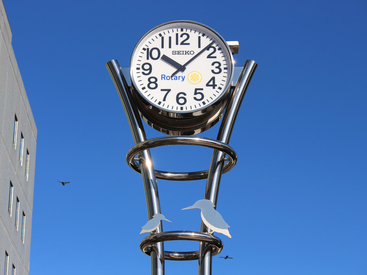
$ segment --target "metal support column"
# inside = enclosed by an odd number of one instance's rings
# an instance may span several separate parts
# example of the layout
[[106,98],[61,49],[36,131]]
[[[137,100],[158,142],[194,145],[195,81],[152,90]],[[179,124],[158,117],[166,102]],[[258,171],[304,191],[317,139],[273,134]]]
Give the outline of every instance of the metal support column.
[[[140,117],[136,108],[132,103],[132,96],[129,87],[118,63],[116,60],[111,60],[106,65],[112,79],[118,92],[128,120],[130,128],[135,144],[138,144],[146,140],[145,132]],[[145,192],[148,216],[148,220],[152,218],[155,214],[161,213],[158,191],[158,188],[151,156],[148,148],[139,154],[139,161]],[[164,275],[164,247],[162,242],[156,243],[157,249],[151,252],[151,275]],[[164,232],[161,224],[157,229],[157,233]]]
[[[230,138],[238,112],[247,89],[255,70],[257,66],[256,62],[248,59],[235,86],[231,99],[224,115],[218,135],[216,139],[228,145]],[[207,181],[206,189],[204,198],[210,200],[216,208],[221,176],[225,159],[225,155],[222,151],[215,150],[212,157],[211,164]],[[205,250],[205,244],[201,243],[200,246],[199,275],[211,275],[212,259],[212,255],[211,250]],[[201,232],[208,232],[208,229],[202,222],[201,227]]]

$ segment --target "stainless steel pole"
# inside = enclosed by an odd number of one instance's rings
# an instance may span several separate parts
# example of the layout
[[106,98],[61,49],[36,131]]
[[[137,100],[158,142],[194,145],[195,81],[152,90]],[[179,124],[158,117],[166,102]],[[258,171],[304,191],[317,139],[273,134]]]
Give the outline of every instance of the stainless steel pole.
[[[106,65],[107,68],[114,83],[125,111],[126,116],[128,120],[135,145],[146,140],[145,132],[137,110],[133,104],[132,97],[129,87],[118,63],[117,60],[111,60]],[[148,215],[148,219],[151,219],[156,213],[161,213],[157,183],[152,160],[149,149],[142,151],[139,156],[141,173],[142,175],[145,193]],[[157,243],[157,253],[153,250],[151,253],[151,275],[164,275],[164,247],[163,243]],[[156,233],[160,233],[163,232],[162,224],[156,229]]]
[[[257,66],[256,62],[252,60],[247,60],[238,80],[223,118],[217,138],[217,140],[227,144],[229,143],[230,138],[238,112],[247,89],[253,75]],[[205,193],[205,199],[209,199],[216,207],[220,183],[224,162],[225,154],[220,151],[214,150],[212,158]],[[199,256],[199,275],[212,275],[212,253],[210,250],[206,251],[204,243],[200,243]],[[201,227],[201,232],[208,232],[208,229],[202,222]]]

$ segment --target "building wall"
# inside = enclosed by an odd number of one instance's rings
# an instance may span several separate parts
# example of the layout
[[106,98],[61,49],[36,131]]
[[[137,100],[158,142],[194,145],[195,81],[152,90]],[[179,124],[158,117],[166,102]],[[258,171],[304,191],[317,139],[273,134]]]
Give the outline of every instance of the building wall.
[[[16,274],[19,275],[29,274],[33,199],[35,168],[36,151],[37,129],[30,106],[11,43],[12,35],[8,20],[2,0],[0,0],[0,274],[5,273],[5,266],[8,265],[8,274],[12,275],[13,265],[16,269]],[[17,118],[18,129],[14,144],[14,136],[15,118]],[[17,201],[19,201],[19,215],[17,215]],[[21,150],[22,137],[24,142],[23,150]],[[11,184],[12,186],[12,197],[10,194]],[[18,228],[16,225],[16,219],[18,219]],[[8,205],[12,205],[11,212]],[[21,162],[21,155],[23,159]]]

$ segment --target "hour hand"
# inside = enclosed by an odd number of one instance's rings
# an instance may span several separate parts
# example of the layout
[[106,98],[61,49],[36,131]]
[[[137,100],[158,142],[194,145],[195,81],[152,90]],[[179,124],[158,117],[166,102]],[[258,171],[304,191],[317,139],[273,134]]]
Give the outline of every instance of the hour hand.
[[177,69],[182,72],[187,68],[183,66],[171,58],[165,55],[162,55],[161,59],[168,63]]

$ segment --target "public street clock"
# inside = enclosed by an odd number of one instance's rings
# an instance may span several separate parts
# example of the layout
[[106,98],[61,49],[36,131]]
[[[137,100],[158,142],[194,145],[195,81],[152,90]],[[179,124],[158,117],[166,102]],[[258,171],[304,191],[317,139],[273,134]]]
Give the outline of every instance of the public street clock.
[[172,21],[158,26],[152,29],[141,38],[135,47],[131,57],[130,68],[134,99],[143,118],[150,125],[159,131],[173,135],[196,134],[206,130],[212,126],[219,120],[228,101],[230,92],[233,74],[233,61],[231,51],[224,39],[216,32],[210,28],[200,23],[189,21]]

